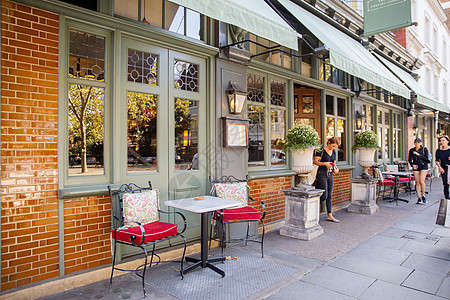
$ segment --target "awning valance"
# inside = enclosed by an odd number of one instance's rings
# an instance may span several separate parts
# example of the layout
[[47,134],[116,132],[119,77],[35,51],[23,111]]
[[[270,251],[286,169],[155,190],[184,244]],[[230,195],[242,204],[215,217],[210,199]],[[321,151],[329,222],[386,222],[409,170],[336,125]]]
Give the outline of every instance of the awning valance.
[[330,59],[330,64],[334,67],[382,88],[393,93],[404,97],[410,99],[410,91],[363,46],[351,37],[297,5],[288,0],[278,0],[289,12],[313,34],[329,49]]
[[188,8],[217,20],[225,22],[242,28],[256,35],[275,42],[283,46],[296,50],[298,49],[298,33],[289,26],[264,0],[222,0],[218,1],[204,0],[169,0],[169,1]]
[[409,87],[417,96],[417,103],[430,108],[444,112],[449,112],[450,110],[448,106],[435,100],[411,75],[380,55],[375,52],[375,56],[389,69]]

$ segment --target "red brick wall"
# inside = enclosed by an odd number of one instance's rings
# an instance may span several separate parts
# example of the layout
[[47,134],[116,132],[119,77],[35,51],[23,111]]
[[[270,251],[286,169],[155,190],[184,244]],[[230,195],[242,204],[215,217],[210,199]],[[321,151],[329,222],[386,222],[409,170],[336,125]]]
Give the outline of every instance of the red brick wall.
[[64,232],[65,250],[65,273],[67,274],[105,264],[111,263],[110,241],[111,223],[111,201],[109,197],[89,197],[78,199],[66,200],[64,203],[64,224],[65,228]]
[[[275,221],[283,220],[285,217],[285,199],[284,194],[282,191],[283,189],[287,189],[291,187],[291,177],[278,177],[276,178],[272,178],[253,180],[249,181],[250,195],[254,200],[258,200],[264,202],[266,209],[266,216],[264,220],[265,224],[269,224]],[[259,207],[255,205],[256,208],[261,208]]]
[[58,275],[58,246],[57,149],[58,37],[58,15],[12,2],[2,0],[1,5],[2,20],[1,43],[1,86],[2,90],[1,105],[1,234],[1,290],[10,289]]
[[342,204],[351,200],[351,186],[350,182],[351,174],[351,170],[340,170],[339,174],[334,174],[333,176],[334,182],[332,200],[332,205]]
[[405,28],[401,28],[401,29],[392,30],[392,31],[395,35],[395,36],[394,40],[406,49],[406,30]]

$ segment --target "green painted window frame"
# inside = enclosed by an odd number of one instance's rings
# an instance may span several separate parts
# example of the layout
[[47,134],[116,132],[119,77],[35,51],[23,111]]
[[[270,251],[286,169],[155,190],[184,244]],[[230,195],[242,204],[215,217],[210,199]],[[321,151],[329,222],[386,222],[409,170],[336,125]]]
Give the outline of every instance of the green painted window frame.
[[[61,18],[60,27],[60,44],[59,69],[59,81],[58,130],[58,153],[59,189],[72,188],[88,187],[97,187],[111,181],[112,171],[111,159],[112,135],[112,107],[113,101],[112,97],[113,65],[112,53],[113,49],[113,31],[99,27],[85,24]],[[68,119],[68,108],[67,97],[69,84],[79,84],[97,87],[104,89],[104,139],[103,143],[104,147],[103,151],[104,155],[104,175],[69,176],[69,159],[68,154],[69,150]],[[70,30],[76,30],[105,37],[105,81],[98,81],[76,78],[71,78],[68,76],[69,58],[69,44]],[[67,194],[63,191],[59,196],[63,197]]]
[[[271,143],[271,109],[280,109],[285,111],[285,135],[288,129],[290,116],[288,108],[290,104],[291,94],[291,82],[285,78],[270,74],[254,70],[248,70],[248,73],[254,74],[264,78],[264,103],[248,101],[246,106],[251,105],[264,107],[264,164],[261,166],[252,166],[248,165],[248,172],[275,171],[289,170],[289,155],[285,154],[285,164],[281,165],[272,165],[271,160],[271,154],[272,150]],[[271,92],[270,83],[273,80],[285,83],[285,105],[284,107],[271,104]],[[246,114],[247,113],[247,106],[246,108]],[[248,163],[248,157],[247,159],[247,165]]]

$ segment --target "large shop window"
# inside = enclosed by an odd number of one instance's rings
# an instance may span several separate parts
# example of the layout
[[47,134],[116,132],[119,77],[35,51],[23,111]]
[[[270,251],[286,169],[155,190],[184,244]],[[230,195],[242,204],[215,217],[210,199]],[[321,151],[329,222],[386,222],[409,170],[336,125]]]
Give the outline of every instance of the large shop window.
[[347,139],[347,99],[342,98],[330,95],[326,95],[326,138],[337,137],[339,141],[337,152],[337,162],[343,162],[347,161],[347,154],[348,150]]
[[380,148],[378,152],[378,162],[384,162],[389,163],[390,161],[390,123],[390,115],[391,115],[389,110],[383,110],[381,109],[377,111],[378,136]]
[[67,115],[64,127],[67,131],[68,143],[66,150],[67,155],[65,160],[68,178],[78,178],[90,175],[96,176],[105,174],[104,162],[105,158],[105,112],[107,103],[105,96],[109,91],[105,76],[107,71],[105,66],[106,48],[106,36],[72,29],[69,33],[69,48],[67,70],[66,101]]
[[402,139],[403,135],[402,134],[402,127],[403,122],[401,113],[393,113],[393,156],[395,160],[401,160],[403,151],[402,146],[403,146]]
[[278,168],[281,166],[286,166],[286,155],[282,149],[284,142],[286,130],[286,81],[270,78],[267,75],[248,73],[247,78],[247,88],[248,92],[247,101],[247,114],[250,121],[249,132],[248,167],[255,167]]

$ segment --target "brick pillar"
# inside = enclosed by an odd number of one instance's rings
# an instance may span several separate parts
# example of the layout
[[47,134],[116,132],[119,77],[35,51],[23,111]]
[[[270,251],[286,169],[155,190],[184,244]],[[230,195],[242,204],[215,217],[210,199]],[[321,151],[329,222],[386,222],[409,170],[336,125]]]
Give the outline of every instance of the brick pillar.
[[1,5],[2,21],[1,42],[1,70],[2,74],[1,83],[1,196],[1,290],[10,289],[59,275],[58,244],[57,138],[58,76],[58,15],[13,2],[2,0]]

